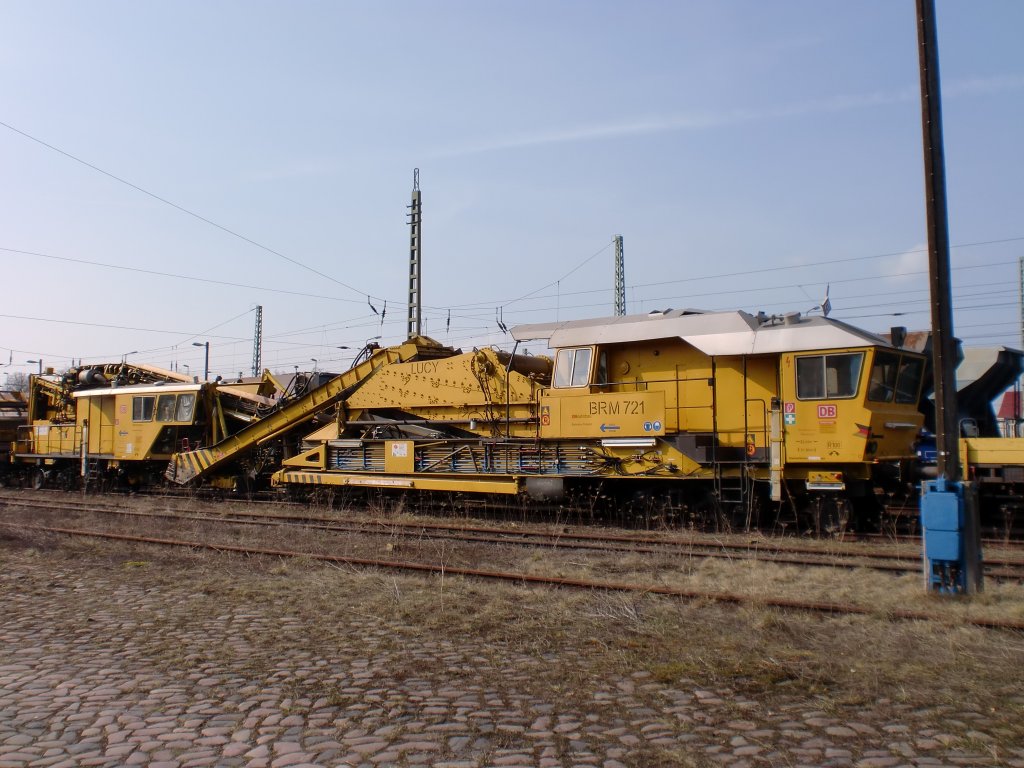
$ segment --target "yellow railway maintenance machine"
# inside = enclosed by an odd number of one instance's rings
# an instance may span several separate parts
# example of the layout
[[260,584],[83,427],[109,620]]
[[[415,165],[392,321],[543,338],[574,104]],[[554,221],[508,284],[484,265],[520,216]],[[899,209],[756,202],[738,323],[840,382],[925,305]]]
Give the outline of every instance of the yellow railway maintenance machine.
[[856,510],[863,517],[874,513],[873,468],[909,459],[922,419],[917,407],[925,361],[921,355],[893,347],[886,340],[835,320],[792,313],[779,318],[742,312],[702,312],[680,310],[644,315],[513,329],[516,339],[543,338],[556,351],[553,387],[542,392],[540,436],[549,439],[582,438],[603,458],[602,474],[618,477],[704,481],[648,486],[664,492],[665,488],[692,509],[729,507],[749,524],[767,502],[822,531],[844,527]]
[[12,453],[13,466],[18,469],[21,479],[36,487],[52,486],[72,488],[84,478],[130,486],[151,484],[161,479],[171,455],[185,448],[216,442],[259,417],[258,409],[271,407],[274,401],[246,388],[213,382],[198,383],[186,376],[155,367],[112,363],[73,368],[65,373],[31,376],[27,425],[20,427]]
[[829,318],[678,310],[517,328],[511,331],[518,342],[543,339],[555,353],[551,358],[483,349],[462,352],[422,337],[376,352],[367,361],[217,446],[175,456],[168,475],[189,483],[234,455],[279,436],[316,413],[333,408],[332,422],[304,438],[300,454],[285,460],[272,481],[282,487],[330,486],[503,494],[552,499],[578,494],[634,503],[652,501],[696,515],[726,511],[750,519],[772,503],[776,514],[826,529],[842,526],[857,507],[871,508],[873,468],[909,459],[922,418],[917,409],[925,358],[874,335]]

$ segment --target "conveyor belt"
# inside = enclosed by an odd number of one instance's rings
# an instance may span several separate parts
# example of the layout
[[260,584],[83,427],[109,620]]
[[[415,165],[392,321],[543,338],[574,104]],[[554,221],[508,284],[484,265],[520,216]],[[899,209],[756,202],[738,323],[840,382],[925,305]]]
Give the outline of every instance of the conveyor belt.
[[234,435],[212,446],[175,454],[166,472],[167,479],[184,486],[261,444],[276,437],[305,422],[349,395],[382,367],[404,361],[417,353],[416,345],[405,344],[399,347],[378,350],[366,360],[293,401],[266,417],[252,423]]

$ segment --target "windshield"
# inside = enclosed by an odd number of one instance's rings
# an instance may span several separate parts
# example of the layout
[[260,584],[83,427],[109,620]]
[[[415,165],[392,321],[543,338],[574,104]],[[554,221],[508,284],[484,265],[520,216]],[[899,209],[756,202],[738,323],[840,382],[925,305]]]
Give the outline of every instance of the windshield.
[[857,394],[863,358],[863,352],[798,357],[796,362],[797,390],[798,398],[802,400],[852,398]]
[[919,356],[888,351],[877,351],[869,380],[868,399],[875,402],[894,402],[904,404],[914,404],[918,402],[921,383],[924,370],[924,359]]

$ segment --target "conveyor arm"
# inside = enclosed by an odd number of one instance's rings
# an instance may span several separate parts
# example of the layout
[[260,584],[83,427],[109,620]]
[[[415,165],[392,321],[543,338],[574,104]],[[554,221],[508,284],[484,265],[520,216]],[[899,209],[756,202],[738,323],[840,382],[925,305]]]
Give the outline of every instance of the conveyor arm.
[[382,367],[403,361],[416,353],[416,346],[407,344],[400,347],[378,350],[366,360],[293,401],[274,413],[247,426],[234,435],[223,440],[212,446],[174,455],[166,472],[167,479],[184,486],[267,441],[276,438],[347,397]]

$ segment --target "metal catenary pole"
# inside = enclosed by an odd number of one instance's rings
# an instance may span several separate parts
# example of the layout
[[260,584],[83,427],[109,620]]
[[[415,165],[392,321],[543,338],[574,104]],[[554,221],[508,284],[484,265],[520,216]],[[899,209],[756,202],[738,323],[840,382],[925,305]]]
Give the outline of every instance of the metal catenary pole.
[[[964,571],[963,588],[968,593],[980,591],[982,586],[978,510],[970,487],[960,483],[959,428],[955,380],[956,350],[953,326],[948,227],[937,33],[934,0],[916,0],[924,159],[933,353],[935,376],[935,408],[937,467],[941,490],[950,482],[952,492],[961,498],[963,522],[959,535],[962,560],[957,567]],[[923,516],[926,505],[932,510],[939,508],[939,504],[931,505],[930,491],[922,502]]]

